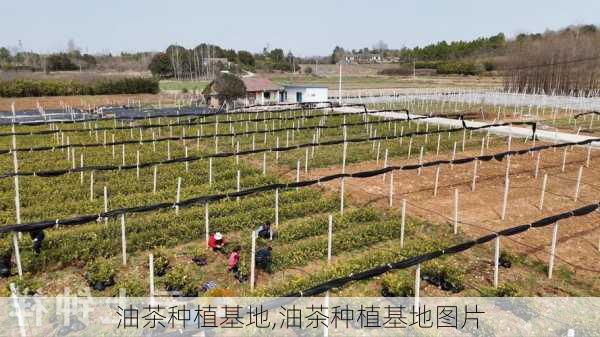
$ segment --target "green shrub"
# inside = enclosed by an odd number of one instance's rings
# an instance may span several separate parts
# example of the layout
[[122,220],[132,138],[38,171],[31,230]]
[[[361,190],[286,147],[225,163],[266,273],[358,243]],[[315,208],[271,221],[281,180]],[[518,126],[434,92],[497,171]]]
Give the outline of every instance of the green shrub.
[[137,275],[127,274],[119,279],[114,288],[113,296],[118,296],[121,289],[124,289],[126,296],[131,297],[143,297],[147,294],[145,285],[140,279]]
[[425,280],[429,283],[438,287],[445,291],[450,291],[457,293],[464,289],[464,271],[458,267],[452,265],[446,261],[445,263],[439,260],[434,260],[424,264],[421,274],[421,278]]
[[111,260],[104,258],[99,258],[89,263],[86,267],[85,277],[91,287],[92,287],[96,290],[101,291],[113,285],[114,285],[115,270],[111,261]]
[[120,79],[101,80],[90,82],[83,82],[71,80],[41,80],[19,79],[7,81],[0,81],[0,97],[28,97],[51,96],[92,95],[131,94],[151,93],[154,94],[159,92],[159,85],[158,80],[150,78],[124,78]]
[[381,292],[383,296],[390,297],[409,297],[414,296],[414,277],[407,271],[403,270],[397,272],[389,273],[384,276],[382,282],[382,287]]
[[466,61],[462,62],[456,61],[451,62],[446,62],[440,63],[437,67],[437,74],[449,74],[472,75],[479,75],[482,71],[482,65],[472,62],[468,62]]
[[409,66],[398,66],[400,67],[388,68],[379,71],[377,75],[394,76],[401,76],[412,75],[413,71],[412,66],[408,67]]
[[157,250],[153,253],[154,257],[154,275],[159,277],[165,275],[169,269],[170,267],[170,263],[169,258],[165,250],[164,249],[160,249],[158,250]]
[[25,274],[22,279],[20,278],[16,278],[11,282],[7,283],[6,290],[8,291],[7,294],[11,294],[10,287],[10,283],[14,283],[18,294],[25,296],[32,296],[36,294],[38,290],[42,287],[39,281],[34,278],[30,275]]
[[191,267],[179,265],[170,270],[165,276],[164,279],[165,286],[167,291],[173,291],[184,297],[194,297],[198,296],[200,285],[200,277]]

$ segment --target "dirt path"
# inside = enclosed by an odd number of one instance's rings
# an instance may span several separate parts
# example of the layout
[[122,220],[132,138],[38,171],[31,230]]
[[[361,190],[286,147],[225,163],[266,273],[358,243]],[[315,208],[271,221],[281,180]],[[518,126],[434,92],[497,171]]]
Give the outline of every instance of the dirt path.
[[[580,196],[578,202],[573,201],[578,168],[585,163],[586,149],[575,149],[568,152],[565,173],[561,172],[563,150],[543,151],[538,180],[533,178],[536,157],[528,155],[511,158],[510,188],[507,206],[507,215],[504,221],[500,219],[506,162],[493,161],[482,163],[478,169],[478,177],[475,192],[471,191],[473,164],[446,166],[441,167],[437,197],[432,195],[436,168],[423,169],[420,177],[416,171],[395,172],[393,207],[400,209],[401,199],[407,199],[407,214],[437,223],[451,226],[453,215],[453,202],[454,188],[459,189],[459,227],[470,236],[475,237],[517,225],[530,223],[535,220],[599,201],[600,183],[600,171],[596,169],[600,162],[600,154],[594,154],[590,168],[584,168]],[[559,223],[556,265],[568,264],[579,273],[597,277],[600,272],[600,252],[598,248],[600,237],[600,214],[594,213],[586,216],[573,218]],[[382,207],[389,207],[389,174],[385,181],[381,176],[364,179],[345,179],[345,195],[349,203],[355,205],[373,204]],[[544,261],[548,261],[552,226],[548,226],[507,238],[502,238],[502,247],[534,255]],[[542,176],[548,172],[548,186],[546,191],[543,212],[538,207],[540,198]],[[374,169],[382,166],[372,162],[348,166],[347,171],[352,172]],[[311,170],[308,176],[312,178],[340,172],[339,167]],[[339,194],[339,182],[330,182],[322,185]],[[407,164],[410,160],[390,160],[391,165]],[[478,155],[479,151],[467,151],[464,156]],[[489,149],[488,153],[500,152],[506,148]],[[436,159],[433,157],[424,158],[424,161]],[[526,148],[521,144],[512,148]],[[309,178],[303,173],[303,179]]]

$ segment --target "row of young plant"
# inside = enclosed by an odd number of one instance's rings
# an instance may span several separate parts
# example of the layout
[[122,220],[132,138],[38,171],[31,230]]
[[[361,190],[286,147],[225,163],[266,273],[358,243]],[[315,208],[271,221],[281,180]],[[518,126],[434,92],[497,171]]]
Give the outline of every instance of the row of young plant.
[[[81,226],[48,230],[39,256],[33,253],[31,239],[24,235],[20,244],[23,267],[24,271],[33,273],[54,268],[62,268],[69,265],[85,263],[99,257],[117,256],[121,254],[121,229],[118,220]],[[204,240],[204,207],[183,208],[177,217],[172,210],[149,214],[144,214],[126,217],[127,251],[132,252],[149,249],[160,246],[172,246],[191,241]],[[225,233],[242,230],[250,231],[267,221],[273,221],[274,215],[273,205],[274,199],[271,193],[259,197],[242,199],[238,202],[234,201],[225,201],[209,205],[210,232],[220,231]],[[310,190],[282,192],[280,203],[280,219],[284,220],[304,217],[310,214],[326,212],[332,210],[338,205],[338,201],[334,199],[329,200],[321,198],[318,192]],[[13,253],[12,241],[7,237],[0,241],[2,256]]]
[[[240,171],[240,187],[246,188],[271,184],[277,181],[271,176],[264,176],[260,173],[241,163],[236,166],[233,159],[218,160],[213,163],[213,184],[209,185],[208,163],[190,164],[189,172],[185,172],[185,164],[159,166],[157,170],[157,192],[153,195],[153,169],[149,168],[140,171],[140,178],[136,179],[136,171],[107,172],[95,172],[93,190],[95,199],[90,201],[90,173],[84,174],[84,183],[81,184],[79,172],[53,178],[25,177],[20,178],[21,216],[24,221],[59,218],[76,214],[97,213],[103,210],[103,188],[107,185],[109,209],[128,207],[164,202],[176,202],[177,178],[182,177],[182,182],[180,194],[182,199],[200,195],[207,195],[237,190],[237,171]],[[0,212],[3,223],[13,223],[15,218],[14,197],[14,187],[10,178],[0,182],[0,200],[4,208]]]
[[[106,133],[106,142],[112,142],[113,135],[116,142],[134,140],[158,140],[162,138],[183,136],[185,131],[185,135],[190,137],[197,136],[210,136],[233,133],[239,134],[244,133],[258,133],[267,130],[285,129],[303,127],[312,127],[330,120],[336,122],[346,121],[348,123],[355,123],[365,120],[377,120],[371,115],[353,114],[347,115],[334,114],[330,115],[322,115],[311,118],[301,117],[294,119],[270,119],[261,122],[257,121],[233,122],[199,121],[195,123],[191,121],[188,123],[175,120],[168,120],[152,126],[136,126],[133,122],[127,123],[123,121],[109,129],[94,126],[85,130],[75,132],[71,130],[54,129],[48,130],[47,127],[41,130],[39,126],[20,126],[16,128],[17,136],[17,148],[27,148],[44,144],[48,146],[66,144],[67,136],[71,144],[104,144],[104,137]],[[0,140],[0,144],[8,148],[12,147],[12,140],[10,136],[2,136]],[[11,133],[13,129],[9,129],[3,133]]]
[[[253,135],[248,134],[244,135],[219,137],[217,146],[215,146],[215,138],[209,135],[201,139],[174,140],[152,143],[136,143],[124,145],[127,164],[132,164],[136,162],[136,152],[140,150],[141,162],[146,162],[150,159],[161,160],[168,159],[168,149],[172,158],[184,156],[186,146],[190,155],[198,155],[212,153],[218,148],[219,152],[235,150],[239,141],[241,150],[251,149],[253,143],[256,148],[275,147],[279,137],[279,146],[286,144],[310,143],[316,129],[296,130],[290,131],[270,132],[266,133],[261,131]],[[83,148],[73,148],[75,152],[75,166],[80,167],[80,154],[84,155],[84,165],[121,165],[123,145],[115,145],[113,154],[113,145]],[[45,167],[39,165],[38,162],[48,157],[57,159],[57,163],[63,163],[58,168],[72,168],[72,160],[67,160],[69,156],[65,148],[45,151],[19,151],[20,166],[22,171],[38,170]],[[320,130],[322,140],[333,139],[341,134],[341,128],[334,128],[344,121],[326,120],[325,125],[334,127]],[[198,130],[188,129],[184,131],[180,129],[173,133],[173,137],[181,137],[185,131],[186,136],[195,137]],[[55,139],[53,143],[49,143],[41,136],[33,136],[30,141],[47,146],[57,145]],[[362,135],[365,129],[358,126],[348,126],[349,135]],[[12,166],[12,157],[5,154],[6,160],[2,161],[2,169],[10,170]],[[132,135],[127,134],[123,140],[140,140],[139,135]],[[151,136],[141,137],[147,141],[152,139]],[[107,135],[109,144],[112,140],[111,135]],[[70,139],[70,144],[76,144],[76,140]],[[17,148],[24,147],[18,142]],[[218,134],[230,134],[228,131]]]

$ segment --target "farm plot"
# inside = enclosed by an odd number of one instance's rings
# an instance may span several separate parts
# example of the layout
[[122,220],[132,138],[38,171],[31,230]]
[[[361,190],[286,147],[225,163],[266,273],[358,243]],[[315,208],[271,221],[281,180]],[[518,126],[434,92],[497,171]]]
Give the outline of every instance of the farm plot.
[[[74,218],[83,214],[101,214],[107,210],[153,204],[162,205],[155,211],[128,214],[110,213],[110,217],[86,217],[83,225],[47,228],[40,255],[34,253],[32,240],[26,234],[18,241],[24,274],[21,288],[43,284],[41,292],[52,293],[67,284],[92,285],[98,294],[113,294],[119,286],[138,295],[148,293],[147,257],[152,252],[162,268],[155,282],[159,290],[178,291],[188,295],[197,294],[206,283],[216,282],[217,287],[206,294],[243,294],[282,295],[315,285],[325,280],[460,243],[476,233],[461,225],[456,235],[451,227],[429,222],[442,220],[419,212],[409,204],[407,219],[396,206],[388,210],[386,205],[363,206],[371,198],[359,192],[366,185],[376,193],[386,191],[392,172],[366,179],[347,179],[346,204],[335,183],[325,183],[313,188],[261,188],[275,184],[308,179],[341,172],[340,163],[345,162],[347,171],[463,156],[481,151],[493,154],[506,140],[488,134],[463,130],[438,130],[415,121],[388,121],[366,115],[326,115],[324,111],[290,111],[275,113],[250,113],[219,117],[151,119],[126,123],[108,132],[105,146],[103,128],[114,128],[114,120],[61,126],[62,132],[17,136],[17,149],[47,145],[57,148],[18,151],[19,172],[37,174],[20,176],[21,223],[52,219]],[[227,250],[238,244],[242,250],[241,275],[248,278],[252,244],[249,233],[265,221],[275,222],[278,235],[274,241],[258,240],[258,247],[273,246],[272,274],[258,272],[254,291],[248,281],[241,283],[225,270],[226,256],[205,251],[206,229],[223,232],[230,241]],[[9,173],[0,183],[2,187],[3,223],[12,224],[15,218],[14,185]],[[453,267],[453,257],[436,261],[437,271],[454,275],[448,279],[457,288],[467,271]],[[482,164],[479,185],[486,185],[488,172],[502,170],[490,161]],[[327,262],[328,255],[327,214],[332,213],[331,262]],[[402,191],[404,185],[394,191],[392,205],[398,205],[401,193],[419,195],[418,189]],[[5,236],[1,247],[6,257],[14,250],[10,234]],[[11,155],[3,154],[2,171],[11,172],[14,168]],[[420,182],[414,169],[396,181]],[[19,126],[17,130],[39,131],[48,130],[48,126]],[[503,228],[519,220],[509,212],[508,222],[502,222]],[[452,170],[468,172],[467,165],[457,163]],[[257,191],[245,196],[234,193],[257,187]],[[585,284],[583,293],[597,291],[597,287]],[[191,197],[220,196],[186,203]],[[11,149],[10,137],[3,137],[2,144]],[[420,171],[422,176],[431,175],[431,167]],[[207,265],[199,267],[192,261],[207,261]],[[584,188],[580,199],[590,198]],[[345,157],[343,149],[344,133],[347,141]],[[109,192],[105,207],[104,185]],[[447,177],[440,185],[454,183]],[[447,192],[440,186],[440,198]],[[522,263],[531,263],[525,255]],[[53,169],[56,176],[47,176]]]

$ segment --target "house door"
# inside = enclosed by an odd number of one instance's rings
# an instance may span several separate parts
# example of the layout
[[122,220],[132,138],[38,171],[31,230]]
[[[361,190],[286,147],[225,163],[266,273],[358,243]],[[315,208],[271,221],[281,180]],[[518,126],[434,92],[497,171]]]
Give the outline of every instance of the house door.
[[296,92],[296,100],[299,104],[300,103],[302,102],[302,98],[303,98],[302,92]]

